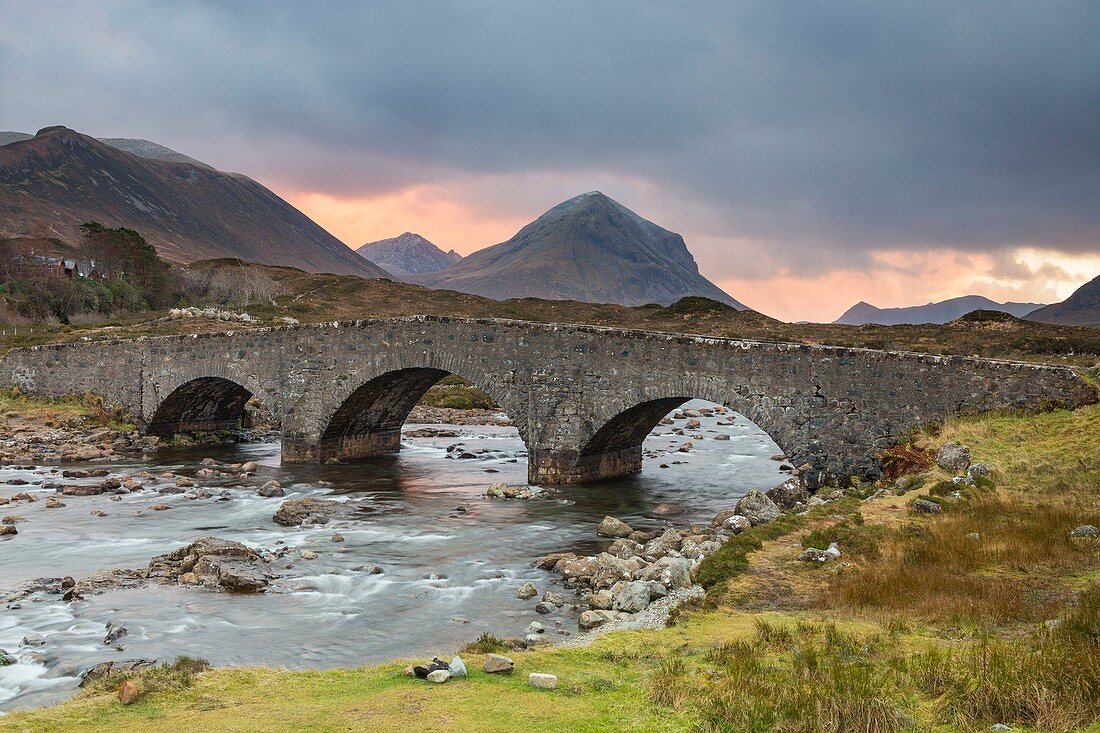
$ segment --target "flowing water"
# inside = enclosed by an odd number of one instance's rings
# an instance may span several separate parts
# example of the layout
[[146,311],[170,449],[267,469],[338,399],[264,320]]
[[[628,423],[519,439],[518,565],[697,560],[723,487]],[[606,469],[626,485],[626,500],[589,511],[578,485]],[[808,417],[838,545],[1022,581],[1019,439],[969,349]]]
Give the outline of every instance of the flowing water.
[[[282,576],[275,591],[247,597],[198,588],[161,585],[109,592],[69,604],[46,592],[9,605],[0,615],[0,646],[19,660],[0,669],[0,712],[54,702],[74,693],[82,670],[110,659],[204,657],[215,665],[271,665],[291,668],[353,666],[404,656],[448,655],[486,630],[498,636],[518,636],[536,618],[552,630],[560,618],[562,633],[578,631],[567,607],[548,619],[533,612],[535,600],[516,599],[515,589],[529,579],[542,591],[558,580],[530,564],[536,556],[558,551],[596,552],[609,543],[595,535],[596,524],[608,513],[647,530],[669,521],[649,514],[657,503],[676,503],[685,511],[671,520],[677,525],[706,520],[751,489],[767,489],[786,478],[770,456],[780,451],[770,438],[746,418],[731,414],[704,417],[691,453],[674,452],[686,439],[662,425],[644,442],[648,457],[640,475],[567,489],[549,499],[509,501],[484,498],[486,487],[499,481],[522,485],[526,479],[525,449],[515,428],[480,426],[431,426],[461,431],[461,437],[406,438],[398,456],[330,466],[280,465],[277,443],[161,450],[150,459],[93,464],[121,477],[145,470],[193,475],[204,456],[227,462],[256,461],[261,467],[252,479],[196,478],[196,486],[230,490],[228,502],[154,493],[173,480],[146,481],[146,490],[111,501],[108,496],[61,497],[66,507],[46,510],[44,501],[6,505],[0,513],[24,516],[17,536],[0,539],[0,594],[36,577],[83,576],[102,567],[146,567],[150,558],[207,535],[236,540],[261,549],[312,549],[319,557],[308,561],[294,553],[275,566]],[[378,510],[365,518],[297,529],[277,525],[270,518],[284,498],[261,498],[254,490],[269,478],[279,480],[290,497],[346,495],[369,500]],[[54,465],[31,470],[0,468],[0,497],[28,490],[43,499],[54,492],[36,485],[56,477]],[[127,627],[123,652],[102,643],[108,620]],[[44,646],[19,648],[24,635],[34,632],[46,637]],[[477,459],[448,458],[447,448],[457,442]],[[376,576],[356,569],[369,562],[385,570]],[[14,478],[33,482],[27,486],[3,485]],[[169,504],[169,511],[148,511],[152,504]],[[712,440],[720,432],[732,436],[730,441]],[[331,541],[337,530],[346,541]]]

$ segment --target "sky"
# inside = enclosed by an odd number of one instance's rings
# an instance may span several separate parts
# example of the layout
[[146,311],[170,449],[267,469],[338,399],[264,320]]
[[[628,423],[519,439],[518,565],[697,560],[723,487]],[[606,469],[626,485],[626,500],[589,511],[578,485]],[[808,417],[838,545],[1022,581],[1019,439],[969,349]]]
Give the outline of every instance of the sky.
[[262,182],[351,246],[412,230],[463,255],[506,239],[544,210],[583,191],[599,190],[685,238],[703,273],[748,306],[786,320],[831,320],[860,299],[887,308],[975,293],[1001,300],[1054,302],[1100,271],[1100,2],[1063,0],[692,2],[614,0],[303,3],[0,0],[0,129],[31,132],[58,123],[98,137],[142,137]]

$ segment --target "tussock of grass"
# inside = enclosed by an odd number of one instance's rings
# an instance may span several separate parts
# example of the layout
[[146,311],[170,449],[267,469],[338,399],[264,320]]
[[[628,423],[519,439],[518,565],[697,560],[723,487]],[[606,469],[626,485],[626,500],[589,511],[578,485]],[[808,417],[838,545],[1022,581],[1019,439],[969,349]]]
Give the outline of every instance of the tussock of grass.
[[1055,577],[1088,572],[1100,567],[1100,544],[1070,540],[1069,531],[1079,524],[1100,522],[1100,512],[1084,513],[1078,508],[1052,504],[1025,504],[992,497],[970,502],[957,502],[952,511],[932,522],[914,523],[895,532],[882,546],[880,558],[838,578],[832,590],[832,600],[842,606],[894,609],[940,621],[981,620],[999,623],[1031,622],[1049,618],[1069,593],[1069,589],[1055,581]]
[[487,632],[483,632],[477,639],[464,645],[461,649],[461,653],[474,654],[479,654],[498,653],[511,648],[508,642]]
[[[882,608],[939,621],[998,624],[1039,621],[1056,614],[1081,586],[1078,579],[1100,571],[1100,544],[1070,540],[1069,533],[1078,524],[1100,524],[1100,407],[1092,406],[1071,411],[1036,414],[1005,413],[948,421],[936,436],[927,438],[928,448],[952,439],[969,446],[974,459],[992,465],[997,485],[981,478],[973,488],[951,483],[938,471],[926,475],[928,497],[944,506],[946,513],[934,519],[922,517],[882,538],[880,556],[837,578],[829,599],[839,607]],[[965,500],[946,499],[956,491],[962,491]]]
[[954,650],[929,649],[906,660],[901,667],[920,690],[936,699],[943,722],[967,730],[988,727],[990,721],[1009,722],[1049,731],[1081,730],[1100,718],[1100,588],[1093,587],[1081,595],[1079,608],[1069,614],[1053,632],[1015,641],[1001,641],[984,634],[979,641]]
[[[835,733],[839,731],[864,731],[872,733],[890,733],[913,730],[917,700],[905,687],[896,668],[885,664],[887,644],[879,637],[860,638],[840,631],[834,626],[817,624],[777,625],[758,621],[754,640],[717,646],[706,658],[708,669],[690,668],[681,660],[665,659],[650,682],[650,699],[656,704],[677,708],[689,700],[700,717],[702,731],[728,731],[812,733]],[[687,698],[680,691],[694,688],[695,694]]]

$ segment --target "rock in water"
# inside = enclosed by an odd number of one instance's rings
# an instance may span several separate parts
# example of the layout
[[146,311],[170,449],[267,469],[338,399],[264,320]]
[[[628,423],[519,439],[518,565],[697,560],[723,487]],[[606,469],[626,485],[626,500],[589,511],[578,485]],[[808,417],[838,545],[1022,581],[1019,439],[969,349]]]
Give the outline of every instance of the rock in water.
[[746,494],[738,503],[735,508],[737,514],[746,517],[750,522],[754,526],[768,523],[778,518],[782,513],[779,507],[763,493],[753,490]]
[[121,673],[125,674],[136,672],[154,667],[157,663],[157,659],[130,659],[115,662],[109,661],[96,664],[81,675],[80,687],[103,678],[113,673]]
[[265,591],[274,577],[258,552],[240,543],[218,538],[209,537],[200,539],[186,546],[164,555],[154,557],[149,563],[149,576],[153,578],[164,578],[182,583],[190,581],[196,584],[242,593],[256,593]]
[[528,683],[532,687],[542,689],[547,689],[552,690],[556,688],[557,680],[556,676],[552,674],[542,673],[530,673]]
[[505,656],[496,654],[487,654],[484,660],[483,669],[486,673],[493,674],[511,674],[514,669],[514,664],[513,660]]
[[340,501],[312,498],[285,500],[273,516],[273,521],[281,525],[294,527],[303,525],[324,524],[335,518],[351,518],[364,509]]
[[942,469],[955,473],[960,473],[967,470],[970,465],[971,460],[969,448],[953,441],[949,441],[941,446],[936,455],[936,462]]
[[517,598],[526,600],[534,597],[538,594],[537,589],[532,582],[527,582],[518,588],[515,594]]
[[616,518],[609,516],[605,516],[597,530],[597,534],[601,536],[615,538],[623,538],[628,537],[633,531],[626,523]]

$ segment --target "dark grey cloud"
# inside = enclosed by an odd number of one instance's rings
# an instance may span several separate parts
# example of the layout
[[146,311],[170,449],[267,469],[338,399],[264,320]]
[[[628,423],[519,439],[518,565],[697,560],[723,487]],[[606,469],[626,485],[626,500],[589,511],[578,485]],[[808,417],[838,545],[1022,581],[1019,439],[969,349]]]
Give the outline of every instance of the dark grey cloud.
[[[1100,4],[1091,1],[979,2],[567,2],[179,3],[129,2],[36,4],[0,1],[0,57],[0,128],[27,129],[59,122],[100,135],[148,137],[217,165],[293,188],[348,195],[480,175],[558,175],[563,183],[612,177],[635,182],[642,193],[606,191],[627,203],[646,202],[707,242],[731,238],[771,242],[768,263],[804,268],[865,267],[869,249],[951,249],[996,253],[1021,244],[1075,253],[1100,251]],[[503,192],[498,205],[504,210],[531,205],[522,192]],[[718,251],[699,257],[731,273],[739,264]],[[563,189],[543,204],[547,206],[578,191]]]

